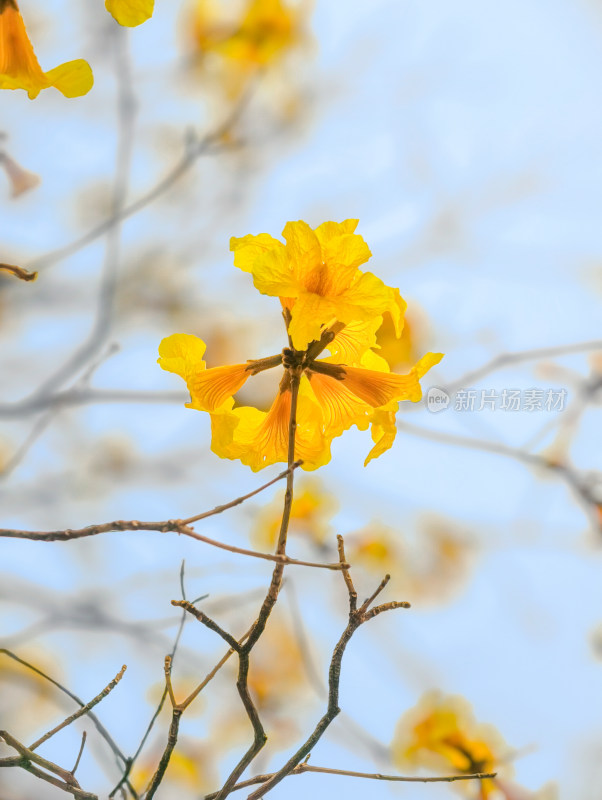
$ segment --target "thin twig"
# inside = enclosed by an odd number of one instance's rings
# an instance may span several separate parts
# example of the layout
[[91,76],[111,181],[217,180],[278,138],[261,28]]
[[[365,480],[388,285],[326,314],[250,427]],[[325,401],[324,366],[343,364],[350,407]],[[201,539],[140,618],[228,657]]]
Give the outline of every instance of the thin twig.
[[0,263],[0,270],[8,272],[12,274],[19,279],[27,282],[36,280],[38,276],[38,271],[30,271],[22,267],[17,266],[4,263]]
[[82,734],[81,742],[79,751],[74,765],[70,772],[74,776],[78,768],[84,749],[86,742],[87,736],[87,732],[84,730]]
[[194,605],[184,600],[178,601],[173,599],[170,603],[174,606],[182,608],[193,616],[208,628],[216,633],[223,638],[230,647],[237,652],[240,650],[240,646],[234,637],[222,628],[213,620],[200,610],[195,608]]
[[357,600],[358,596],[353,583],[350,573],[350,571],[346,564],[346,559],[343,536],[339,534],[337,537],[337,541],[339,560],[342,566],[342,574],[348,591],[349,599],[349,607],[350,613],[355,612],[357,607]]
[[31,744],[28,748],[33,751],[59,731],[66,727],[80,717],[86,714],[96,705],[100,702],[112,691],[122,678],[128,666],[123,665],[121,669],[110,683],[96,696],[90,701],[64,720],[58,725]]
[[481,366],[465,374],[451,383],[442,387],[447,393],[452,393],[463,387],[472,385],[486,375],[513,364],[529,361],[558,357],[588,351],[602,350],[602,340],[592,340],[586,342],[516,351],[500,354]]
[[[452,782],[470,780],[494,779],[498,773],[480,773],[426,777],[391,775],[379,773],[369,773],[315,766],[309,764],[301,763],[288,774],[293,775],[300,775],[304,773],[314,773],[335,775],[345,777],[350,777],[393,782],[428,783]],[[275,773],[268,773],[254,776],[233,786],[233,792],[260,783],[264,783],[272,778]],[[204,796],[203,800],[217,800],[217,791]]]
[[[123,785],[128,778],[152,730],[157,719],[163,708],[166,699],[168,695],[168,688],[166,684],[158,704],[152,716],[135,753],[128,761],[125,767],[122,777],[109,794],[109,798],[114,797],[117,791],[121,790]],[[173,646],[170,655],[171,664],[173,667],[173,662],[177,651],[187,616],[183,609]],[[183,559],[180,567],[179,580],[182,597],[182,599],[186,599],[185,584],[184,580],[185,570],[185,560]]]
[[71,794],[78,800],[98,800],[97,796],[82,790],[73,773],[66,770],[29,749],[6,731],[1,730],[0,738],[19,753],[19,759],[4,759],[0,762],[0,766],[9,767],[19,767],[24,769],[39,778]]
[[[273,788],[288,775],[309,756],[315,746],[332,722],[340,712],[338,701],[342,659],[347,645],[356,630],[369,619],[369,605],[388,583],[388,575],[377,589],[360,608],[350,612],[347,625],[334,649],[329,670],[327,707],[324,714],[302,746],[297,751],[287,762],[255,791],[248,796],[248,800],[258,800]],[[382,607],[383,612],[389,608],[409,607],[409,604],[389,603]],[[342,573],[346,587],[349,595],[349,585],[343,570]],[[344,548],[339,548],[339,556],[343,558]]]
[[114,303],[117,286],[121,244],[121,231],[120,216],[125,206],[128,190],[133,150],[137,102],[134,94],[128,46],[128,31],[123,28],[114,28],[115,70],[117,84],[117,109],[118,131],[111,204],[111,215],[116,221],[106,229],[107,239],[94,322],[86,340],[72,353],[67,360],[36,389],[32,396],[39,397],[51,393],[82,368],[102,347],[110,330],[114,313]]
[[[68,689],[60,683],[35,666],[21,658],[11,651],[5,648],[1,648],[0,653],[5,655],[24,666],[52,684],[75,702],[82,707],[85,705],[83,701]],[[87,715],[92,721],[101,735],[107,743],[116,757],[125,765],[128,760],[113,739],[97,717],[90,711]]]
[[220,125],[192,145],[188,136],[186,143],[185,151],[178,163],[151,189],[137,200],[123,207],[85,234],[72,242],[34,259],[29,264],[37,268],[49,266],[81,250],[109,231],[115,225],[129,218],[148,206],[174,186],[178,181],[194,164],[203,155],[212,155],[219,151],[214,148],[232,128],[247,108],[256,87],[251,84],[245,94],[243,94],[237,104]]

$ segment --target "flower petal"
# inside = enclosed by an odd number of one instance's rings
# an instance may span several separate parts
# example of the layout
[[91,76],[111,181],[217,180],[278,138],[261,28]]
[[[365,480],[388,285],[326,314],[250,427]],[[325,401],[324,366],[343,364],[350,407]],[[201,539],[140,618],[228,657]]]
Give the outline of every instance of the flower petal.
[[308,291],[318,291],[313,285],[319,280],[317,274],[322,264],[322,255],[320,243],[315,233],[306,222],[301,220],[287,222],[282,233],[287,243],[286,248],[288,258],[298,284]]
[[231,237],[230,249],[235,252],[234,264],[241,269],[252,274],[254,285],[261,293],[271,296],[296,297],[300,290],[289,265],[286,250],[284,245],[267,234],[260,234],[256,236],[250,235],[240,238]]
[[3,0],[0,4],[0,89],[25,89],[30,99],[34,99],[43,90],[53,85],[67,97],[79,96],[88,92],[93,84],[92,72],[87,62],[81,59],[63,64],[45,73],[41,69],[26,31],[24,23],[15,0]]
[[335,337],[328,347],[332,357],[332,361],[344,365],[358,365],[366,352],[376,345],[376,332],[381,325],[382,317],[376,317],[366,322],[355,322],[347,324]]
[[340,223],[329,221],[324,222],[315,229],[315,233],[322,247],[331,239],[335,237],[353,233],[359,223],[359,219],[347,219]]
[[408,374],[402,375],[352,367],[345,367],[344,382],[351,392],[375,408],[385,405],[394,400],[410,400],[414,402],[420,401],[422,394],[419,379],[434,365],[442,359],[443,354],[437,354],[429,353],[415,365]]
[[364,462],[364,466],[367,466],[370,461],[378,457],[391,448],[395,440],[397,431],[396,422],[396,414],[394,410],[376,409],[373,414],[371,420],[371,435],[375,445],[370,451]]
[[324,435],[330,439],[338,436],[350,427],[355,424],[361,429],[366,429],[372,412],[371,406],[356,396],[345,386],[345,382],[323,374],[310,372],[310,384],[316,398],[322,410],[322,420]]
[[191,396],[191,403],[185,404],[190,408],[212,412],[219,408],[225,401],[233,396],[244,384],[251,375],[248,364],[235,364],[237,365],[222,366],[193,372],[187,379],[187,383]]
[[[267,414],[252,407],[244,407],[221,413],[212,414],[212,450],[222,458],[237,459],[257,471],[271,464],[288,461],[288,437],[290,414],[291,393],[288,389],[279,393]],[[330,445],[321,432],[321,413],[306,378],[302,377],[299,392],[295,446],[295,457],[303,460],[303,469],[312,470],[330,461]]]
[[336,305],[330,298],[304,292],[298,298],[291,310],[292,317],[289,326],[289,331],[294,347],[299,350],[304,350],[311,341],[319,339],[323,325],[333,318],[336,314]]
[[154,0],[106,0],[105,5],[107,10],[120,25],[130,27],[134,27],[140,25],[152,16],[154,8]]
[[66,97],[70,98],[82,96],[88,93],[91,89],[94,83],[93,73],[88,62],[82,59],[78,59],[64,63],[54,68],[45,74],[50,86],[54,86],[57,89]]
[[185,334],[174,334],[163,339],[159,346],[159,358],[157,363],[165,370],[176,374],[187,380],[194,373],[205,369],[205,363],[203,357],[207,345],[199,338],[193,335]]
[[250,234],[239,238],[235,237],[231,237],[230,242],[230,250],[234,252],[234,265],[242,270],[242,271],[252,273],[255,265],[258,261],[262,259],[266,252],[273,250],[284,250],[284,244],[266,233],[256,235]]

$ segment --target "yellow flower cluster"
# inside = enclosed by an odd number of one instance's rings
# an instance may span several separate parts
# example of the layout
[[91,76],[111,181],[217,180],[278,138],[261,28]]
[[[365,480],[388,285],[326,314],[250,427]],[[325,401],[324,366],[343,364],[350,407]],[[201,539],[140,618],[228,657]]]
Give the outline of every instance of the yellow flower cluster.
[[[279,298],[284,312],[290,346],[280,355],[239,364],[206,369],[203,359],[205,343],[193,335],[175,334],[161,341],[159,366],[185,379],[192,398],[188,407],[211,413],[213,451],[222,458],[238,459],[256,471],[268,465],[287,460],[289,422],[292,397],[291,368],[301,374],[296,419],[295,457],[303,460],[303,469],[314,469],[329,462],[331,441],[353,425],[365,431],[370,425],[374,444],[365,464],[391,447],[396,434],[395,415],[400,400],[420,401],[422,394],[419,380],[443,355],[428,353],[405,375],[392,373],[387,362],[377,354],[375,336],[385,312],[389,312],[400,335],[406,306],[397,289],[390,288],[372,273],[358,269],[372,256],[363,238],[354,233],[358,220],[347,220],[341,223],[325,222],[314,230],[304,221],[286,223],[283,233],[286,244],[266,234],[231,239],[235,265],[252,276],[255,287],[263,294]],[[235,407],[234,395],[253,374],[283,364],[285,369],[276,398],[267,413],[252,407]],[[327,349],[331,355],[317,359]]]
[[236,17],[228,17],[223,3],[216,3],[209,0],[197,0],[194,10],[192,26],[196,45],[201,53],[215,53],[227,59],[249,66],[264,66],[274,61],[291,46],[299,35],[299,10],[287,5],[280,0],[246,0]]

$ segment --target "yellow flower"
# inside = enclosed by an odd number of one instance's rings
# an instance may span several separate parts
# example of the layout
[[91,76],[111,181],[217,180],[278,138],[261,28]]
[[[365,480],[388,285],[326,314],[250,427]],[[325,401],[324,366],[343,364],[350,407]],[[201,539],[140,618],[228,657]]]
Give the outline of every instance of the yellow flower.
[[[288,223],[284,230],[286,246],[266,234],[232,240],[236,266],[252,273],[255,285],[264,293],[280,297],[292,345],[274,357],[207,369],[203,357],[206,344],[196,337],[184,334],[171,335],[161,343],[159,365],[185,379],[192,398],[186,406],[211,413],[213,450],[220,458],[239,459],[256,471],[275,462],[287,461],[292,390],[291,369],[300,376],[296,421],[295,457],[303,460],[303,469],[314,469],[330,461],[330,442],[354,424],[364,430],[372,424],[373,447],[365,464],[391,447],[396,434],[395,415],[400,400],[420,401],[422,393],[419,379],[442,358],[442,354],[428,353],[404,375],[390,372],[388,363],[371,348],[386,309],[400,328],[405,305],[398,290],[386,286],[371,273],[361,273],[357,267],[371,255],[363,239],[353,233],[358,221],[348,220],[343,223],[326,222],[314,231],[304,222]],[[253,374],[282,365],[286,367],[275,399],[267,413],[253,407],[235,407],[233,396]],[[321,360],[317,358],[327,348],[331,355]]]
[[298,36],[299,17],[298,10],[278,0],[251,0],[245,3],[239,15],[226,18],[223,8],[206,0],[198,0],[195,9],[193,25],[195,38],[199,49],[204,52],[215,52],[226,58],[240,63],[249,67],[264,66],[274,61],[295,42]]
[[59,90],[65,97],[77,97],[89,92],[93,84],[93,76],[89,64],[82,58],[62,64],[47,72],[43,72],[38,62],[27,34],[23,20],[15,0],[0,0],[0,89],[25,89],[30,99],[36,98],[40,91],[52,86]]
[[[179,737],[177,745],[171,756],[163,784],[166,790],[168,786],[183,800],[187,800],[198,797],[199,792],[204,793],[216,785],[218,779],[215,770],[216,756],[207,744]],[[163,748],[157,747],[135,767],[132,773],[132,783],[141,793],[145,790],[153,776],[161,757]]]
[[267,234],[251,235],[231,239],[231,249],[235,252],[234,265],[251,274],[255,287],[263,294],[281,297],[291,312],[289,331],[294,347],[303,351],[312,340],[320,339],[322,327],[334,318],[343,323],[367,323],[389,310],[399,331],[405,305],[397,290],[390,288],[370,272],[361,272],[358,268],[372,256],[363,238],[354,232],[359,220],[348,219],[341,223],[325,222],[313,231],[304,221],[288,222],[283,231],[286,245]]
[[[424,695],[417,706],[406,713],[399,722],[392,744],[394,763],[401,769],[421,766],[434,771],[467,774],[479,772],[498,772],[510,769],[503,764],[507,757],[507,748],[502,738],[493,727],[477,723],[468,702],[460,696],[445,696],[435,690]],[[456,788],[484,800],[497,794],[496,780],[487,779],[481,782],[466,782]]]
[[140,25],[152,16],[154,8],[154,0],[106,0],[105,7],[118,23],[123,26],[132,27]]
[[[316,479],[306,478],[296,487],[291,509],[289,533],[306,537],[319,546],[323,545],[331,532],[329,521],[337,507],[336,500],[331,494],[324,490],[322,483]],[[261,510],[255,523],[252,538],[255,545],[263,549],[272,547],[276,544],[282,516],[282,502],[280,498],[276,498],[276,502],[270,503]]]
[[[280,356],[206,370],[203,358],[205,343],[196,337],[184,334],[175,334],[161,341],[158,363],[161,367],[185,378],[192,399],[187,407],[210,412],[212,422],[212,450],[222,458],[239,459],[255,472],[274,463],[287,461],[289,423],[292,394],[289,374],[285,371],[276,397],[268,413],[252,407],[234,408],[233,394],[255,373],[278,365],[282,361]],[[363,429],[368,427],[376,410],[383,406],[391,407],[401,400],[419,401],[422,397],[419,379],[430,367],[441,359],[442,354],[427,354],[406,376],[331,363],[328,359],[311,361],[304,367],[300,382],[296,420],[295,457],[303,460],[303,468],[310,471],[329,462],[331,441],[354,424]],[[378,442],[366,461],[387,449],[377,432],[373,436]],[[387,432],[389,447],[395,435],[393,430]],[[301,359],[305,354],[296,354]]]

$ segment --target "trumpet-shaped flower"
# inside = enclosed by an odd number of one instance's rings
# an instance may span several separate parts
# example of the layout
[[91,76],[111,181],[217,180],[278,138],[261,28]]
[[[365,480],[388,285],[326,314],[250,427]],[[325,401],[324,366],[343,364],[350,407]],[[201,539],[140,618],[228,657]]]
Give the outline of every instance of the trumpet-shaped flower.
[[[374,351],[376,332],[382,322],[382,313],[388,311],[400,330],[405,306],[398,290],[386,286],[376,277],[357,268],[371,255],[363,239],[353,233],[358,222],[351,220],[342,223],[326,222],[313,232],[305,223],[288,223],[284,230],[287,246],[264,234],[233,240],[236,265],[252,273],[257,289],[280,298],[292,346],[283,350],[283,355],[208,369],[204,361],[205,343],[196,337],[177,333],[163,340],[159,349],[159,365],[185,379],[192,400],[186,406],[211,413],[212,450],[222,458],[239,459],[255,471],[271,464],[288,460],[294,373],[298,385],[294,447],[295,457],[303,460],[303,469],[314,469],[329,462],[331,441],[353,425],[363,430],[371,425],[374,444],[365,464],[390,448],[396,435],[395,414],[401,400],[420,401],[422,394],[419,379],[443,357],[429,352],[404,375],[392,373],[387,362]],[[286,368],[275,399],[267,413],[251,406],[235,407],[234,395],[253,374],[282,365]],[[317,359],[327,348],[331,355]]]
[[105,7],[118,23],[123,26],[130,27],[134,27],[140,25],[152,16],[154,9],[154,0],[106,0]]
[[348,219],[341,223],[326,222],[314,230],[304,221],[288,222],[283,231],[286,245],[267,234],[251,235],[231,239],[231,249],[235,252],[234,265],[251,274],[255,287],[263,294],[280,297],[290,310],[289,334],[296,349],[304,350],[311,341],[319,339],[324,326],[334,319],[342,323],[368,323],[389,310],[399,333],[405,305],[398,291],[387,286],[372,273],[360,271],[359,267],[372,256],[364,238],[354,233],[359,220]]
[[93,76],[89,64],[82,58],[62,64],[47,72],[41,69],[26,31],[16,0],[0,0],[0,89],[25,89],[30,99],[35,99],[41,90],[54,86],[66,97],[77,97],[89,92],[93,84]]

